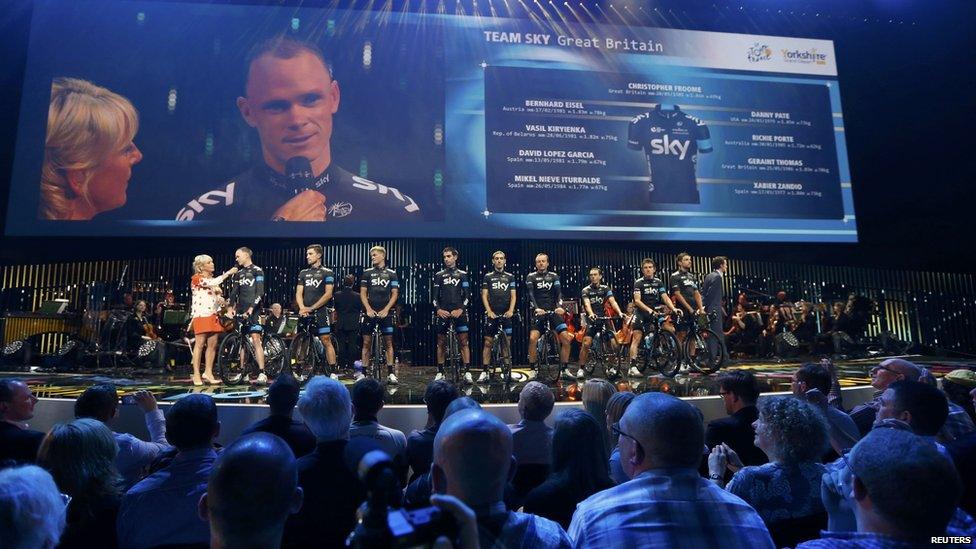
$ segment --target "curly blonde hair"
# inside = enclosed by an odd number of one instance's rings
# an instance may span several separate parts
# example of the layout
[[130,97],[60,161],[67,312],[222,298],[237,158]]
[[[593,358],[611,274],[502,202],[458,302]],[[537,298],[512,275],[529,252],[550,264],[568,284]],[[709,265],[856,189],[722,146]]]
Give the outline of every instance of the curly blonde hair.
[[60,220],[68,219],[71,213],[71,200],[77,196],[70,188],[66,174],[70,170],[82,170],[86,172],[81,198],[90,203],[87,188],[93,170],[113,152],[123,149],[134,137],[138,130],[138,114],[129,100],[105,88],[81,79],[61,77],[54,79],[48,116],[44,156],[41,176],[38,215],[39,219]]

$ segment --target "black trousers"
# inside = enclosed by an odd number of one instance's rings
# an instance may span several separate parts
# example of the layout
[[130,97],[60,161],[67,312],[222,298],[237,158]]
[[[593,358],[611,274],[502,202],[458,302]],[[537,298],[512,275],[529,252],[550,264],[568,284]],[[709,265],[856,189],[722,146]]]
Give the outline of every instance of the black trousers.
[[351,330],[337,330],[333,333],[334,343],[336,345],[337,357],[337,363],[340,368],[352,368],[354,362],[361,357],[361,347],[359,343],[359,328],[354,328]]
[[[725,323],[725,318],[722,309],[714,310],[715,314],[715,318],[710,321],[709,328],[717,334],[722,344],[722,353],[724,359],[729,359],[728,350],[723,328]],[[705,311],[710,314],[714,311]]]

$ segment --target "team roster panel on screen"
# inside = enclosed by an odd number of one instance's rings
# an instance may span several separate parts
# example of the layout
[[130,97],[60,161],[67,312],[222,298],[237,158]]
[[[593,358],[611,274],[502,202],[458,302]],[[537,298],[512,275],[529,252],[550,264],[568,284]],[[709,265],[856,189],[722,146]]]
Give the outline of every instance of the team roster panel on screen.
[[854,242],[857,238],[835,56],[832,41],[641,27],[558,25],[515,19],[262,6],[108,2],[78,3],[40,0],[34,9],[6,231],[12,235],[184,235],[217,236],[495,237]]

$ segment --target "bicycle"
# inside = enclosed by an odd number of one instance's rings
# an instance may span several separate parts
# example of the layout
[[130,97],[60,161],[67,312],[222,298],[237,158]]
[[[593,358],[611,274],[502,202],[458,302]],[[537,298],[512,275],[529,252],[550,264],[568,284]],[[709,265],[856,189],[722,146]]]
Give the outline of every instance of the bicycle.
[[716,312],[708,314],[692,315],[688,313],[683,321],[689,329],[683,345],[683,358],[694,371],[704,374],[710,374],[719,370],[724,362],[724,348],[721,337],[708,327]]
[[325,354],[325,347],[318,335],[318,322],[316,314],[313,313],[299,319],[296,334],[289,347],[289,363],[292,375],[301,383],[303,383],[318,372],[325,370],[322,365],[326,363]]
[[[386,335],[392,336],[394,334],[382,334],[380,317],[368,318],[364,313],[361,317],[361,324],[368,320],[374,320],[371,340],[369,360],[363,363],[363,374],[367,377],[371,377],[378,380],[382,379],[383,368],[387,365],[384,337]],[[395,316],[392,320],[393,326],[397,325]]]
[[[511,338],[505,331],[503,324],[500,321],[497,325],[497,331],[494,335],[490,351],[490,369],[496,367],[500,367],[502,371],[502,378],[507,383],[512,382]],[[486,313],[484,317],[484,325],[488,326],[491,320]],[[515,320],[519,315],[516,313],[511,317],[514,325]]]
[[[246,315],[237,314],[232,320],[234,326],[232,331],[225,335],[218,348],[217,365],[221,379],[228,384],[238,383],[258,371],[255,346],[249,334],[245,330],[251,327]],[[262,333],[262,341],[265,358],[265,366],[264,373],[270,378],[276,377],[288,362],[288,350],[281,337],[276,334]],[[242,358],[242,341],[244,341]]]
[[558,335],[552,325],[551,315],[555,314],[555,311],[546,311],[544,315],[539,315],[546,317],[546,330],[542,332],[536,344],[537,355],[537,377],[543,381],[558,381],[560,374],[560,343],[558,340]]
[[602,316],[596,316],[589,320],[593,322],[601,322],[601,327],[593,337],[586,363],[582,368],[586,376],[591,378],[598,364],[603,364],[607,377],[611,370],[619,373],[624,359],[624,354],[626,347],[619,345],[613,346],[616,342],[615,333],[609,322],[615,320],[620,320],[620,317]]
[[456,329],[456,324],[457,318],[452,316],[441,320],[446,323],[447,331],[445,335],[445,347],[444,351],[445,357],[445,367],[450,373],[452,383],[459,385],[463,376],[460,346]]
[[673,377],[680,369],[682,356],[681,349],[677,337],[671,332],[665,329],[663,325],[668,319],[668,315],[654,314],[652,321],[653,325],[647,334],[644,334],[639,348],[640,352],[640,359],[636,364],[641,373],[646,373],[649,368],[653,368],[667,377]]

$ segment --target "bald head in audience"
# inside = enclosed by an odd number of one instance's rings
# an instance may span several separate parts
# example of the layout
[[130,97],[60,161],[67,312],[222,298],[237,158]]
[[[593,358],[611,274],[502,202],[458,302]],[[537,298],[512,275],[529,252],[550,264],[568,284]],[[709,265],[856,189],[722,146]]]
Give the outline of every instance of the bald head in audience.
[[513,466],[512,449],[512,435],[507,425],[493,415],[478,409],[465,409],[452,414],[444,420],[435,438],[432,480],[435,493],[453,495],[472,507],[488,505],[502,501],[504,490]]
[[239,439],[224,450],[215,462],[209,478],[207,490],[200,502],[200,516],[211,523],[211,548],[238,547],[279,547],[286,519],[301,508],[303,497],[302,489],[298,485],[298,477],[295,457],[286,443],[278,437],[267,433],[255,433]]
[[655,392],[642,394],[634,398],[619,422],[621,435],[619,444],[623,469],[631,479],[646,470],[665,468],[696,468],[701,461],[704,447],[704,433],[701,413],[690,404],[667,394]]

